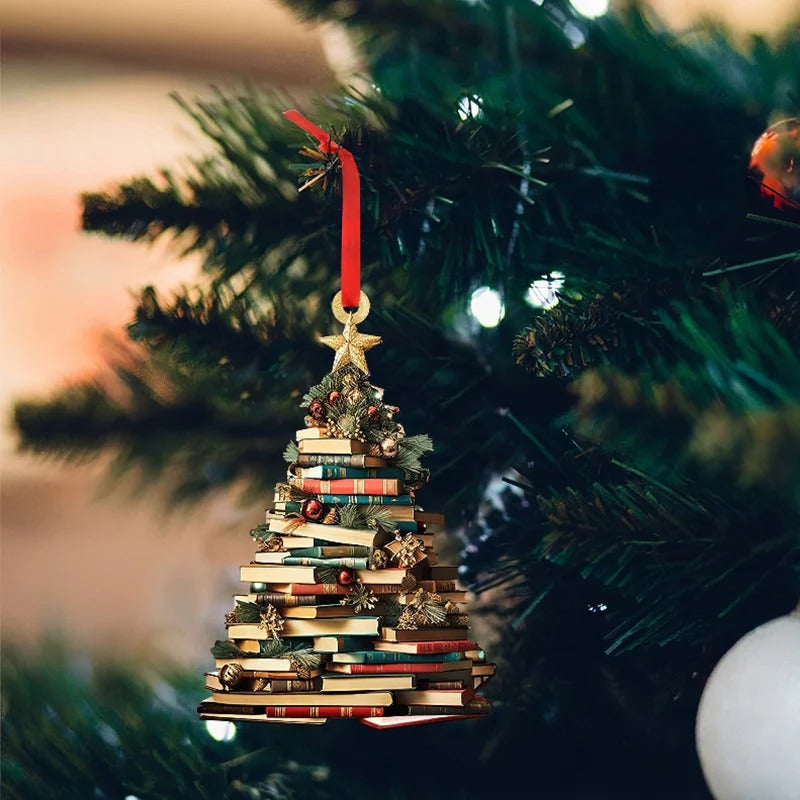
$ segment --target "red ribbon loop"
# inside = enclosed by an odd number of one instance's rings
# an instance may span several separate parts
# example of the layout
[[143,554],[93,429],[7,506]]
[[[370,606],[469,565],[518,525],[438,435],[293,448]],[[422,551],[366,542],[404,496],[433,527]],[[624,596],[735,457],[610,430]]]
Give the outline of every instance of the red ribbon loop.
[[283,116],[318,140],[320,151],[324,153],[336,153],[340,159],[342,170],[342,219],[341,242],[341,282],[342,304],[345,309],[356,309],[359,305],[361,289],[360,282],[360,176],[352,153],[331,140],[331,136],[307,119],[296,110],[287,110]]

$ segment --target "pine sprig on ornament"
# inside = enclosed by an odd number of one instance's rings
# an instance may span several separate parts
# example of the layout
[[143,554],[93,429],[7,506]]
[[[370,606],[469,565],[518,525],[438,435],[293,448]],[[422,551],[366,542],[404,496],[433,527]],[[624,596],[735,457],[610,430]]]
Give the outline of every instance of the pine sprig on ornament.
[[296,442],[290,440],[283,452],[283,458],[286,463],[292,464],[297,461],[299,454],[299,450]]
[[420,460],[421,456],[428,452],[432,452],[434,448],[431,437],[426,434],[419,434],[408,437],[404,437],[397,442],[397,455],[391,460],[394,465],[400,468],[412,471],[418,471],[422,470],[422,465]]
[[315,426],[324,427],[331,437],[356,439],[377,445],[387,439],[396,441],[404,437],[403,427],[394,420],[394,415],[399,412],[399,407],[383,403],[383,389],[372,384],[364,373],[353,365],[347,365],[328,374],[317,384],[309,389],[302,398],[301,406],[307,410],[306,424],[311,427]]
[[264,607],[256,603],[245,601],[237,601],[235,608],[232,614],[231,622],[236,623],[250,623],[248,624],[258,623],[261,617]]

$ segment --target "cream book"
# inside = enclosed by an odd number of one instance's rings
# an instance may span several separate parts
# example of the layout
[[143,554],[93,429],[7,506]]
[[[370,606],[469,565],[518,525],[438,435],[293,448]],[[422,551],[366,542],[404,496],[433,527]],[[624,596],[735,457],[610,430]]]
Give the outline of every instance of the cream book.
[[[215,665],[217,670],[221,669],[223,666],[236,664],[246,671],[295,673],[297,666],[295,662],[288,658],[273,658],[257,657],[243,657],[219,658],[215,659]],[[310,676],[312,677],[320,672],[317,670],[310,670]],[[325,661],[327,657],[323,656],[321,661]]]
[[[318,725],[327,723],[327,718],[302,718],[268,717],[263,714],[246,714],[226,713],[218,714],[201,712],[199,716],[203,720],[236,721],[260,722],[286,724],[307,724]],[[382,719],[378,717],[374,719]]]
[[[298,619],[284,618],[284,626],[281,632],[282,637],[307,637],[331,635],[336,636],[377,636],[380,617],[370,617],[356,616],[347,618],[319,619]],[[233,623],[228,626],[228,636],[233,639],[265,640],[272,637],[258,624],[250,623]]]
[[256,692],[241,693],[235,692],[213,692],[211,698],[212,702],[234,705],[256,706],[260,705],[277,706],[343,706],[347,707],[362,706],[374,707],[391,705],[393,697],[390,691],[331,693],[309,692],[274,693],[265,694]]
[[369,451],[369,444],[357,440],[343,439],[307,439],[298,440],[298,450],[300,454],[318,454],[322,455],[333,454],[367,454]]
[[379,547],[392,539],[391,535],[379,532],[372,529],[357,529],[309,522],[305,522],[298,526],[296,520],[288,519],[278,515],[267,515],[269,531],[281,535],[284,539],[284,546],[288,537],[283,537],[283,530],[298,530],[308,535],[310,541],[318,540],[341,544],[358,545],[370,547]]
[[308,428],[300,429],[295,432],[295,437],[297,441],[310,440],[331,439],[326,429],[315,427],[310,427]]

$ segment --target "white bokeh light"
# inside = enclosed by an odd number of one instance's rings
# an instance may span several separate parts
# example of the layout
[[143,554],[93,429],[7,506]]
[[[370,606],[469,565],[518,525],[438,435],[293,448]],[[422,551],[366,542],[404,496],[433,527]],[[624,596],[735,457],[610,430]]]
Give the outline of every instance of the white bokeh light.
[[228,742],[234,739],[236,735],[236,729],[234,724],[230,722],[221,720],[207,720],[205,724],[207,732],[215,741],[222,742]]
[[470,313],[482,327],[491,328],[496,327],[505,315],[505,308],[499,293],[487,286],[482,286],[473,291],[470,300]]
[[570,0],[570,3],[575,10],[583,16],[592,19],[599,17],[606,13],[609,8],[609,0]]
[[457,109],[458,116],[462,121],[479,118],[483,114],[481,105],[483,101],[479,95],[463,96],[458,102]]
[[553,271],[532,282],[526,293],[526,300],[532,307],[547,309],[554,307],[559,301],[557,292],[564,286],[564,274],[558,271]]

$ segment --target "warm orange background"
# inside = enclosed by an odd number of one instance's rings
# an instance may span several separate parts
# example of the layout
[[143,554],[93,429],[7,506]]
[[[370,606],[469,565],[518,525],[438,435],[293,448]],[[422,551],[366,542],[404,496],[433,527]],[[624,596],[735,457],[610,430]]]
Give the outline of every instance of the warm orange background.
[[[44,462],[18,455],[8,421],[13,398],[45,392],[67,380],[91,373],[102,362],[102,331],[120,331],[132,308],[128,290],[151,282],[166,289],[195,278],[196,263],[177,260],[171,250],[109,241],[79,233],[79,193],[163,165],[176,165],[185,154],[197,154],[204,144],[167,95],[174,89],[188,97],[207,94],[209,85],[235,86],[247,78],[303,96],[332,87],[333,75],[358,66],[337,29],[304,26],[274,0],[182,0],[178,2],[98,3],[94,0],[5,0],[2,17],[4,43],[0,161],[0,240],[2,263],[0,341],[4,357],[0,401],[4,424],[0,438],[3,471],[0,588],[3,637],[33,642],[46,630],[60,631],[74,642],[129,653],[156,652],[186,661],[206,661],[208,644],[223,633],[222,616],[237,585],[237,564],[248,559],[252,549],[246,531],[260,519],[261,507],[238,508],[235,493],[221,495],[190,511],[167,514],[156,492],[132,495],[129,486],[101,496],[102,463],[79,466]],[[720,13],[740,30],[774,31],[795,11],[795,0],[735,4],[721,0],[661,0],[659,14],[681,28],[703,13]]]

